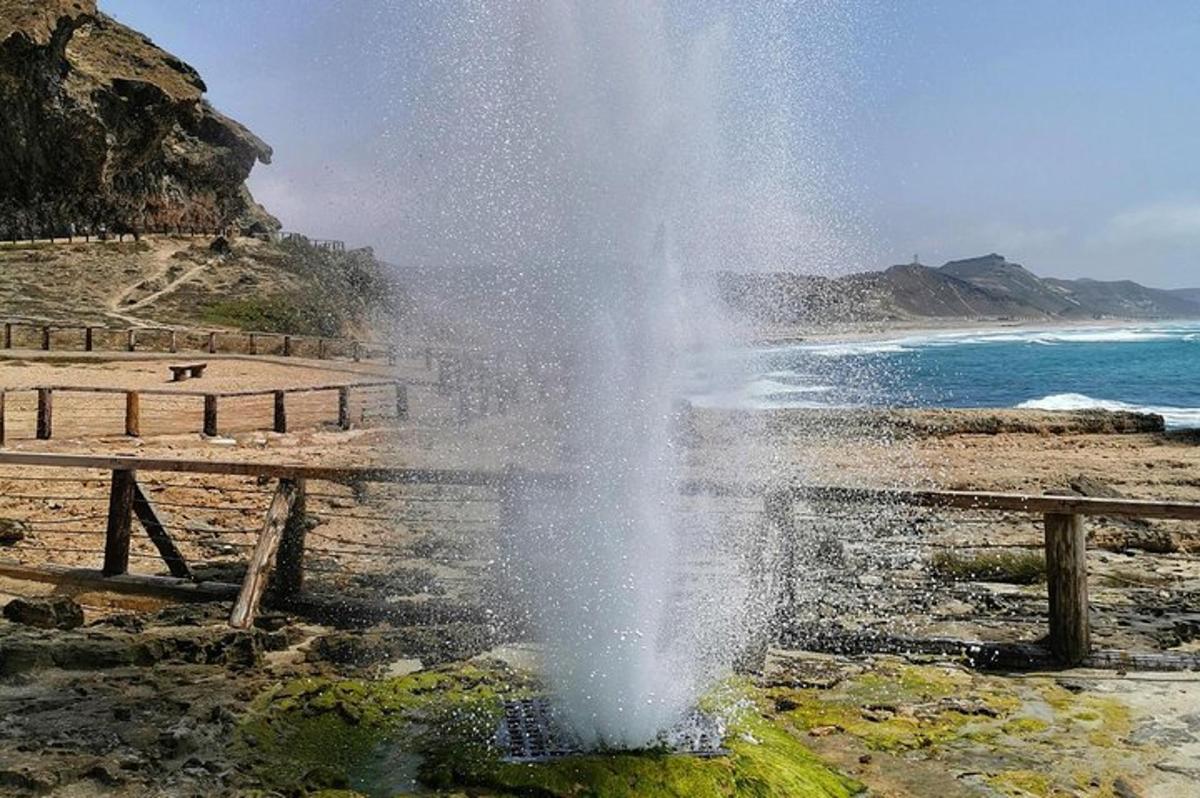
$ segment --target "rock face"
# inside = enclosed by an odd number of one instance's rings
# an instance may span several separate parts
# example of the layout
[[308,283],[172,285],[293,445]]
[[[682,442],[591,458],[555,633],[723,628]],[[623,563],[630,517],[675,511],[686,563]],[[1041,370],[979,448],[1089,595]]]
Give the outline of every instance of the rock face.
[[272,149],[242,125],[218,112],[202,98],[207,88],[195,70],[139,33],[98,12],[94,0],[0,0],[0,199],[0,226],[2,234],[62,234],[72,227],[125,231],[185,228],[215,229],[232,222],[247,231],[278,229],[278,222],[253,202],[244,184],[255,162],[269,163]]
[[30,599],[17,598],[11,601],[4,607],[3,616],[12,622],[42,628],[68,630],[81,626],[84,621],[83,609],[71,598],[64,596],[51,596],[46,598]]

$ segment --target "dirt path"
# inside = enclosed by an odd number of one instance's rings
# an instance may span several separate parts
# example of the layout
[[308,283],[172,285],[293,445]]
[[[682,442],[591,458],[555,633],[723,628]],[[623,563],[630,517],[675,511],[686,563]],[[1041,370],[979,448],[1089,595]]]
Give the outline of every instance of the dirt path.
[[123,305],[134,292],[150,283],[166,278],[171,270],[174,256],[187,247],[183,244],[174,246],[161,246],[154,252],[153,259],[155,267],[151,274],[143,276],[136,282],[122,288],[109,298],[107,302],[106,315],[119,319],[135,326],[157,326],[155,322],[148,321],[129,312],[146,307],[162,297],[173,292],[197,275],[208,269],[209,264],[205,263],[195,266],[169,282],[163,287],[128,305]]

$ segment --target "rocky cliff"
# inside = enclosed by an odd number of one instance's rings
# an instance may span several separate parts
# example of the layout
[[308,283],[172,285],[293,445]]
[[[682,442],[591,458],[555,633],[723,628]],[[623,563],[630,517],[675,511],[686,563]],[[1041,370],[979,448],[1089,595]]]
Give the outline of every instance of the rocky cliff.
[[0,0],[0,235],[27,235],[99,227],[124,231],[187,228],[213,229],[233,223],[248,232],[278,228],[278,222],[252,201],[244,183],[256,162],[270,163],[271,148],[242,125],[218,112],[203,97],[206,87],[196,71],[137,32],[98,12],[95,0]]

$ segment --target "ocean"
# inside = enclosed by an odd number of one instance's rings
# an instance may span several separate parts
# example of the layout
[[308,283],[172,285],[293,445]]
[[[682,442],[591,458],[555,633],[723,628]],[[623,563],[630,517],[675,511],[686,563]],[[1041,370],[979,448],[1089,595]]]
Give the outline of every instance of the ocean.
[[1029,408],[1055,410],[1102,408],[1159,413],[1171,428],[1200,428],[1200,321],[1098,327],[1012,328],[914,334],[890,339],[839,343],[805,343],[743,351],[736,356],[748,359],[753,377],[742,384],[694,391],[696,404],[766,408],[779,407],[852,407],[859,406]]

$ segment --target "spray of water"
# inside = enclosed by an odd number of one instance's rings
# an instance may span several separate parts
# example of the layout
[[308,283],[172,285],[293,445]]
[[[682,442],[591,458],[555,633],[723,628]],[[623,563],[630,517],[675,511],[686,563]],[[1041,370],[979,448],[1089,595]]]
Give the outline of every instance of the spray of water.
[[573,476],[569,489],[526,488],[503,566],[514,600],[547,646],[546,670],[567,718],[586,743],[619,746],[646,745],[728,670],[762,615],[755,612],[742,531],[723,526],[694,507],[685,513],[676,487],[688,468],[679,402],[698,379],[738,382],[737,359],[727,355],[730,332],[708,295],[706,275],[716,270],[788,268],[822,250],[827,263],[837,259],[831,236],[804,202],[823,179],[812,151],[804,93],[823,77],[795,71],[815,61],[797,62],[797,38],[829,38],[844,21],[830,4],[735,4],[715,10],[686,2],[481,2],[420,6],[429,18],[424,47],[433,59],[414,77],[400,127],[409,197],[401,224],[410,261],[455,289],[474,318],[474,332],[533,376],[549,410],[509,454],[514,461],[531,452]]

